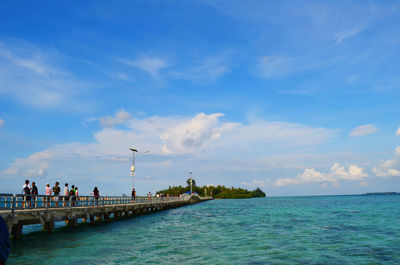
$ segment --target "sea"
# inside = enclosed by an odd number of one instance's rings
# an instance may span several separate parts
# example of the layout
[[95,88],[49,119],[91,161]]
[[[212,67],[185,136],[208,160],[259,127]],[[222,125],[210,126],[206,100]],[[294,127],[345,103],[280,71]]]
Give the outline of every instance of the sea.
[[174,209],[95,225],[81,224],[74,228],[70,228],[57,224],[58,228],[51,234],[41,231],[40,226],[25,227],[22,239],[12,242],[12,250],[7,264],[203,264],[377,264],[400,264],[400,195],[395,195],[375,196],[343,196],[275,197],[235,200],[214,200]]

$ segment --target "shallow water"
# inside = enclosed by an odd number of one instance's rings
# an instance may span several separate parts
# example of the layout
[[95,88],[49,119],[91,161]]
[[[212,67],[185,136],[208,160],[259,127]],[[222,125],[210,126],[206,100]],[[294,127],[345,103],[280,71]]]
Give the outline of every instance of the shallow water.
[[310,197],[282,197],[240,200],[216,200],[133,218],[91,226],[82,224],[75,228],[59,227],[50,235],[40,231],[25,233],[29,231],[38,230],[38,226],[27,228],[21,240],[13,243],[9,264],[146,264],[152,263],[171,264],[353,264],[400,264],[400,196],[332,196]]

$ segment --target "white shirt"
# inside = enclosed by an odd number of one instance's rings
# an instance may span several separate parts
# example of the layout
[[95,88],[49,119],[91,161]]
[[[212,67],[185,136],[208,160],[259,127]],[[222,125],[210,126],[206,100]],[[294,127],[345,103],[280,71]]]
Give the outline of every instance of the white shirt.
[[64,187],[64,195],[67,196],[69,195],[69,191],[68,187]]
[[31,191],[31,187],[27,184],[24,184],[22,188],[22,194],[25,194],[25,191],[24,190],[27,185],[28,187]]

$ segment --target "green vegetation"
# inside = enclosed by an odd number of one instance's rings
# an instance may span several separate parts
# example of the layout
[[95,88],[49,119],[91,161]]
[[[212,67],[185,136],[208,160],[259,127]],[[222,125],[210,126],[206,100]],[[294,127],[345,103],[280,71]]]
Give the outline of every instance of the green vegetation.
[[187,181],[186,182],[188,187],[190,187],[190,183],[192,182],[192,185],[195,186],[196,186],[196,182],[195,179],[189,179],[191,178],[187,179]]
[[[232,187],[230,188],[223,186],[219,185],[215,187],[213,186],[206,186],[200,187],[195,185],[195,181],[193,179],[193,192],[197,193],[201,196],[213,196],[214,198],[225,199],[240,199],[260,197],[266,197],[266,194],[259,188],[253,191],[250,191],[245,189]],[[174,186],[164,190],[157,191],[158,194],[167,194],[176,196],[185,193],[191,190],[189,185],[185,187],[180,185],[178,186]]]
[[361,195],[367,196],[382,195],[400,195],[400,193],[394,192],[373,192],[364,194]]

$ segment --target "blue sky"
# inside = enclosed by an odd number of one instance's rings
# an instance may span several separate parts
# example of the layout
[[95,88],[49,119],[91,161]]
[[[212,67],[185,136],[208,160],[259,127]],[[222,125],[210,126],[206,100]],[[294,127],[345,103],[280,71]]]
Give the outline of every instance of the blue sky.
[[400,177],[400,4],[395,1],[173,1],[166,1],[88,1],[77,3],[62,1],[5,1],[0,11],[0,161],[0,192],[18,192],[26,178],[36,181],[43,190],[46,182],[66,182],[80,186],[82,194],[89,193],[97,185],[103,194],[129,193],[131,182],[130,171],[131,145],[150,153],[137,156],[136,189],[142,194],[172,185],[184,184],[190,170],[199,185],[225,185],[253,189],[258,186],[271,195],[349,194],[376,191],[399,191]]

